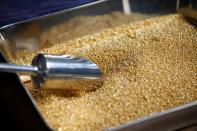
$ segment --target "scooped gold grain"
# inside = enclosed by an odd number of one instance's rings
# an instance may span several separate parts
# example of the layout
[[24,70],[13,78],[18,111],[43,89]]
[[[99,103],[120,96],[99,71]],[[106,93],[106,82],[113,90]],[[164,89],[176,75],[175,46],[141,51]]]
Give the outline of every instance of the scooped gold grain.
[[[99,130],[123,124],[133,120],[159,112],[163,111],[170,108],[197,100],[197,35],[195,27],[186,22],[181,16],[175,14],[167,16],[155,18],[126,25],[113,29],[106,30],[102,32],[57,45],[47,49],[42,50],[43,53],[64,54],[68,54],[75,55],[90,59],[97,63],[103,71],[105,78],[105,82],[103,86],[95,91],[87,93],[83,92],[67,92],[60,90],[38,90],[32,89],[30,83],[27,84],[30,91],[36,100],[41,110],[48,121],[55,129],[64,130]],[[34,54],[24,55],[23,59],[17,61],[17,63],[29,63]]]

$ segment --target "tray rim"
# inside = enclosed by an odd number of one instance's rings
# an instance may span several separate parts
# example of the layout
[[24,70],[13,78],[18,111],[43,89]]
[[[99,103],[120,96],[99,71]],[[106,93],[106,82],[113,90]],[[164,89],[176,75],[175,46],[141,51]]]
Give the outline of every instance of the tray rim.
[[83,8],[86,8],[90,6],[96,5],[100,3],[103,3],[107,1],[112,1],[110,0],[101,0],[92,2],[82,5],[78,6],[63,10],[51,13],[37,17],[26,20],[16,22],[6,25],[0,27],[0,31],[4,29],[5,29],[9,28],[13,26],[17,26],[21,24],[25,24],[31,22],[32,22],[43,19],[48,17],[52,17],[58,15],[63,14],[67,12],[69,12]]

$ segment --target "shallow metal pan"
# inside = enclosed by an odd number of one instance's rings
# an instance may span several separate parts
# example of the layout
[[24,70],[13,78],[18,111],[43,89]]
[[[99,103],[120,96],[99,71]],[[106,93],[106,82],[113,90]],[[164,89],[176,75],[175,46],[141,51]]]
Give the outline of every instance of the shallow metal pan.
[[[40,47],[39,35],[46,29],[54,26],[76,16],[93,15],[98,15],[105,14],[109,13],[113,11],[119,11],[124,12],[123,0],[102,0],[97,2],[92,3],[82,6],[66,10],[37,18],[30,20],[12,24],[0,28],[0,41],[1,51],[8,61],[13,56],[23,48],[28,50],[32,50],[37,51]],[[193,102],[185,105],[170,109],[164,112],[154,114],[145,118],[141,118],[137,120],[129,122],[120,126],[111,128],[105,130],[166,130],[179,130],[196,129],[197,119],[197,102]],[[129,6],[131,13],[134,12],[151,15],[150,17],[172,13],[176,13],[177,4],[177,0],[128,0],[130,4]],[[38,28],[37,33],[33,34],[28,30],[35,27]],[[28,39],[33,39],[38,42],[32,43],[28,43]],[[27,46],[20,43],[21,42],[27,44],[31,44],[31,46]],[[15,86],[19,86],[22,88],[26,88],[21,84]],[[27,103],[23,103],[24,109]],[[37,108],[33,109],[39,112]],[[33,98],[29,98],[33,101]],[[35,104],[31,106],[37,106]]]

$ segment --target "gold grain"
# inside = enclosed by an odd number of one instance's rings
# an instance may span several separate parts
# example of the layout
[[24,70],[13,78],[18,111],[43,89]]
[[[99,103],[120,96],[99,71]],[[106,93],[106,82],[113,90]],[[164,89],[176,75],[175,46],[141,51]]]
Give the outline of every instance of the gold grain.
[[[126,123],[129,121],[163,111],[167,109],[188,103],[197,100],[197,35],[195,27],[187,23],[181,16],[175,14],[146,20],[121,26],[113,29],[109,29],[102,32],[94,34],[67,42],[52,46],[53,47],[42,50],[43,53],[64,54],[68,54],[75,55],[90,59],[97,63],[103,71],[105,76],[105,82],[102,88],[90,93],[80,92],[76,93],[53,90],[38,90],[32,89],[30,83],[27,84],[32,94],[36,100],[41,110],[48,121],[55,129],[66,130],[99,130],[115,126]],[[30,63],[33,54],[26,55],[22,59],[17,61],[16,63]]]

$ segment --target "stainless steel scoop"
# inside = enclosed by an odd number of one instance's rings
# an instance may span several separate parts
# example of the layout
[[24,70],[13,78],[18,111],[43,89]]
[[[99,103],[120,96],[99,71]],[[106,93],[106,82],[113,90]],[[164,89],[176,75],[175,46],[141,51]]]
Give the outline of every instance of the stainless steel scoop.
[[82,58],[66,55],[61,56],[55,55],[51,55],[37,54],[39,55],[35,56],[32,62],[32,66],[28,66],[11,64],[7,64],[1,63],[0,66],[0,71],[7,72],[13,72],[21,74],[31,75],[32,80],[34,85],[34,87],[41,88],[53,88],[58,89],[79,90],[93,90],[101,86],[103,82],[102,73],[99,68],[96,64],[88,60]]

